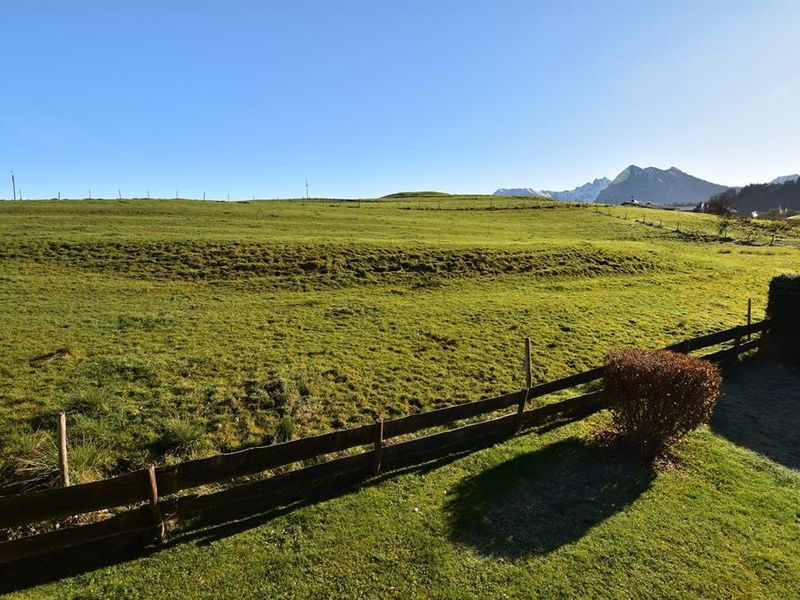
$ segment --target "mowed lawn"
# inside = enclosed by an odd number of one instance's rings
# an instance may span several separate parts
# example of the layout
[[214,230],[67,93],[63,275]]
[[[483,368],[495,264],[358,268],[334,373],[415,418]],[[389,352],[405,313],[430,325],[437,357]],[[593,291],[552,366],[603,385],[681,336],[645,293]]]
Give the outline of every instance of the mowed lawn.
[[[405,414],[517,389],[524,383],[521,360],[524,337],[532,338],[535,381],[542,381],[600,364],[609,349],[659,345],[744,321],[747,298],[753,298],[756,319],[763,316],[768,281],[776,274],[800,270],[800,252],[793,237],[771,247],[717,242],[717,222],[711,217],[653,211],[639,211],[558,205],[541,200],[446,197],[370,202],[260,202],[239,204],[162,201],[25,202],[0,205],[0,484],[11,490],[25,480],[45,486],[54,478],[52,435],[57,411],[68,411],[74,479],[85,481],[143,466],[200,456]],[[680,446],[684,468],[658,473],[609,458],[588,442],[605,417],[520,437],[481,452],[386,479],[352,493],[184,541],[152,555],[19,593],[47,597],[141,597],[174,594],[191,597],[381,597],[692,596],[795,597],[800,571],[800,480],[789,444],[797,441],[789,428],[755,442],[734,426],[736,410],[757,414],[763,385],[745,389],[724,430],[714,423]],[[799,402],[795,374],[785,371],[769,390],[771,402]],[[747,387],[749,369],[772,382],[768,367],[750,365],[730,375]],[[728,237],[769,242],[750,226],[732,226]],[[791,422],[791,404],[781,406]]]

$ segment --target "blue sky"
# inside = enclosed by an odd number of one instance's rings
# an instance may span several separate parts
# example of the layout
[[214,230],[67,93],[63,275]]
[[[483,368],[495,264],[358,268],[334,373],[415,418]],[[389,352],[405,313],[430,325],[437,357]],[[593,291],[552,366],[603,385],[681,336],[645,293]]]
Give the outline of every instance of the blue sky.
[[[0,4],[2,80],[0,99],[0,170],[14,170],[25,197],[86,197],[144,196],[182,197],[239,198],[300,197],[308,178],[311,196],[372,197],[406,189],[490,193],[498,187],[571,188],[599,176],[613,176],[629,164],[678,168],[716,182],[737,186],[800,171],[800,2],[482,2],[476,1],[372,2],[106,2],[5,0]],[[0,178],[0,197],[11,197],[10,177]]]

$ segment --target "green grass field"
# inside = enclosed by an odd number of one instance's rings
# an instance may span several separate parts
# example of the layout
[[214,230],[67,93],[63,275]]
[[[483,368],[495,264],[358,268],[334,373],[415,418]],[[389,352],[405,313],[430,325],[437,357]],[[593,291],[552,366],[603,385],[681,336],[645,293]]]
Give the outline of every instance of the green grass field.
[[[653,347],[744,321],[748,297],[761,319],[771,276],[800,269],[797,234],[784,232],[774,247],[763,225],[738,223],[726,232],[734,241],[720,242],[715,217],[663,211],[564,205],[538,199],[429,196],[372,201],[251,202],[238,204],[167,201],[22,202],[0,205],[0,484],[7,489],[48,485],[56,478],[55,415],[68,411],[72,479],[85,481],[137,468],[364,423],[517,389],[523,385],[523,338],[532,338],[534,379],[540,382],[601,363],[608,350],[637,346]],[[764,389],[738,390],[743,400],[727,414],[727,430],[705,427],[680,447],[686,469],[658,474],[608,460],[586,442],[603,417],[515,440],[431,469],[413,472],[231,532],[210,543],[186,540],[154,555],[24,592],[45,597],[135,597],[148,595],[321,597],[688,596],[793,597],[800,574],[800,480],[794,454],[768,451],[731,425]],[[798,402],[795,374],[788,373],[785,392]],[[780,448],[799,441],[790,429],[781,429]],[[783,402],[781,388],[771,390],[774,402]]]

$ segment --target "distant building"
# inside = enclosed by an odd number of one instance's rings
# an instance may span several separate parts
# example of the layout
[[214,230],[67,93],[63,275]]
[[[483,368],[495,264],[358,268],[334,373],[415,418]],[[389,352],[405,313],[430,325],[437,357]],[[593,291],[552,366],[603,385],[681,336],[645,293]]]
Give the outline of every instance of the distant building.
[[633,198],[629,201],[622,203],[622,206],[627,206],[644,208],[664,210],[675,210],[675,207],[662,205],[650,202],[641,202]]

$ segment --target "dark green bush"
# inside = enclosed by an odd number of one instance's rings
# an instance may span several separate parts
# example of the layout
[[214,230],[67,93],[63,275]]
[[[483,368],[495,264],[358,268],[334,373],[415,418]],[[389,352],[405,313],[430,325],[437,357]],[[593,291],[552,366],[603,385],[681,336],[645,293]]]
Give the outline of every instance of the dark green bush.
[[615,431],[623,443],[643,459],[652,460],[662,453],[687,433],[709,420],[720,393],[721,376],[717,367],[710,362],[676,353],[662,350],[626,350],[609,354],[604,378]]
[[767,346],[769,348],[781,357],[800,362],[800,275],[782,275],[772,279],[769,288],[769,297],[767,311],[767,317],[771,322],[771,330]]

